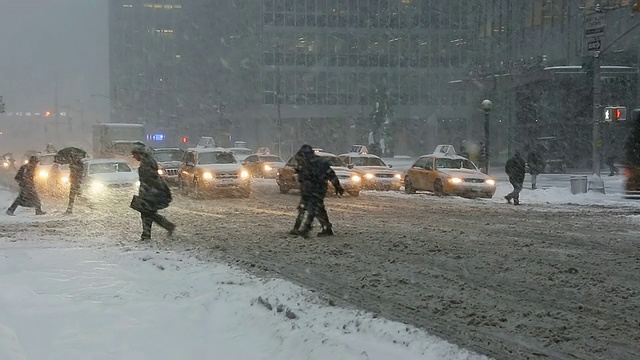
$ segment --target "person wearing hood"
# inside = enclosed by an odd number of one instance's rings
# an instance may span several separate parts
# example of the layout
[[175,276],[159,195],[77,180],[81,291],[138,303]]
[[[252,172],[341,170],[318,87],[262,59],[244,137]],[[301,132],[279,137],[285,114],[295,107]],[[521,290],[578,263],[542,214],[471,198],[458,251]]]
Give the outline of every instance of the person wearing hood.
[[[298,209],[299,213],[294,226],[290,233],[292,235],[308,236],[314,220],[317,216],[323,230],[317,235],[320,237],[334,235],[324,203],[324,199],[328,190],[328,180],[332,183],[337,195],[343,195],[344,191],[337,176],[331,167],[328,161],[316,155],[313,149],[310,145],[303,145],[296,155],[298,166],[296,171],[300,185],[301,199]],[[306,212],[306,219],[304,216]]]
[[543,172],[545,166],[544,161],[540,155],[535,150],[531,150],[527,156],[527,162],[529,166],[529,171],[531,178],[532,190],[537,189],[537,176]]
[[519,151],[516,151],[513,157],[508,160],[505,167],[506,174],[508,175],[510,183],[513,187],[513,191],[504,197],[510,204],[512,199],[514,205],[519,205],[519,195],[523,188],[523,185],[526,173],[526,165],[525,161]]
[[31,156],[26,164],[20,167],[14,179],[18,182],[20,189],[19,195],[6,212],[7,215],[12,216],[19,205],[20,206],[31,208],[35,208],[36,215],[44,215],[47,213],[42,210],[41,202],[36,189],[35,180],[36,171],[39,160],[37,156]]
[[141,216],[143,229],[141,237],[141,241],[147,241],[151,239],[151,229],[154,222],[166,230],[171,237],[176,227],[176,226],[165,217],[159,214],[157,211],[168,207],[172,200],[172,195],[168,186],[159,174],[157,162],[153,158],[144,148],[135,148],[132,152],[133,157],[141,163],[138,170],[140,186],[138,196],[133,199],[131,207],[140,212]]

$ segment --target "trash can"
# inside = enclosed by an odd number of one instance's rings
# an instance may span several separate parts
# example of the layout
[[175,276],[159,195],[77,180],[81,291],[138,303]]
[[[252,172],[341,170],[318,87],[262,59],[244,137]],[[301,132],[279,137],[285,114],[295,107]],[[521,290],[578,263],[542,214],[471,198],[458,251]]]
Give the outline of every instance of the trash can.
[[571,176],[570,178],[571,190],[572,194],[587,193],[588,185],[588,176]]

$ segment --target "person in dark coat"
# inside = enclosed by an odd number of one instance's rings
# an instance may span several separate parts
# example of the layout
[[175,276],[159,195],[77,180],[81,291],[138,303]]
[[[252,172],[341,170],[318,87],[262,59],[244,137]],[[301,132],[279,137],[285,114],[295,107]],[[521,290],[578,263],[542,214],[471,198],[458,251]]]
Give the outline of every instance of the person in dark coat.
[[540,155],[535,151],[533,150],[528,153],[527,158],[527,162],[529,166],[529,172],[531,176],[531,182],[533,190],[537,189],[537,176],[544,171],[544,165],[545,167],[544,161]]
[[72,214],[75,201],[76,197],[80,194],[80,190],[82,181],[84,174],[84,165],[82,159],[77,157],[73,157],[69,165],[70,171],[69,181],[70,187],[68,207],[65,214]]
[[158,214],[158,210],[168,207],[172,200],[171,192],[168,186],[158,173],[158,166],[156,162],[150,154],[142,148],[136,148],[131,152],[135,159],[141,163],[138,170],[140,186],[139,193],[137,198],[138,204],[136,208],[141,214],[142,223],[143,229],[141,237],[142,241],[150,240],[151,236],[151,229],[154,222],[166,230],[172,235],[176,226],[162,215]]
[[609,175],[610,177],[618,174],[619,172],[618,168],[615,165],[617,158],[615,154],[612,154],[608,156],[606,162],[609,167],[610,171]]
[[20,189],[19,195],[6,212],[7,215],[13,216],[18,206],[33,208],[35,208],[36,215],[43,215],[47,213],[42,210],[41,202],[36,189],[35,180],[36,170],[39,160],[37,156],[31,156],[28,161],[28,163],[20,167],[14,179],[18,182]]
[[[335,188],[336,194],[343,195],[344,191],[337,176],[331,167],[328,161],[316,155],[310,145],[303,145],[297,154],[298,162],[298,167],[297,172],[300,185],[301,197],[299,209],[299,214],[291,234],[307,237],[311,230],[313,221],[317,217],[321,225],[322,229],[318,236],[321,237],[334,235],[324,203],[324,199],[328,190],[328,186],[327,182],[330,181]],[[303,217],[306,211],[306,218]]]
[[505,171],[514,190],[509,194],[504,197],[510,204],[512,199],[514,205],[519,205],[519,194],[523,188],[523,183],[525,178],[526,172],[526,166],[525,161],[518,150],[513,157],[508,160],[505,167]]

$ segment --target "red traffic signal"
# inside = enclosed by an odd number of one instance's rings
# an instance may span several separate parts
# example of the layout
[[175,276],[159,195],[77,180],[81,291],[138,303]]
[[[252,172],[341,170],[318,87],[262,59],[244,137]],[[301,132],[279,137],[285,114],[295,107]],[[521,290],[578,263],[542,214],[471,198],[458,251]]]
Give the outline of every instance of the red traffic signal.
[[182,137],[181,141],[182,143],[186,143],[188,142],[188,138],[186,137]]

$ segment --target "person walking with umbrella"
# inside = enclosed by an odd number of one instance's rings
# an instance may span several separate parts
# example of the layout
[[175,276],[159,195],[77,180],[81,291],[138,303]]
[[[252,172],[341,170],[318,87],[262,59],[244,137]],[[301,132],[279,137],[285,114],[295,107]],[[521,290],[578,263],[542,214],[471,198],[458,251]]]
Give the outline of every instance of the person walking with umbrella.
[[133,209],[140,212],[141,216],[143,229],[141,237],[141,241],[147,241],[151,239],[151,229],[154,222],[166,230],[171,236],[177,226],[161,215],[157,211],[168,207],[172,200],[171,191],[158,172],[158,167],[157,163],[149,153],[143,148],[136,148],[131,151],[133,156],[140,164],[138,170],[140,186],[139,194],[133,198],[131,205]]
[[41,202],[35,186],[35,177],[37,165],[39,164],[39,160],[37,156],[31,156],[26,164],[21,166],[14,179],[18,182],[20,189],[19,195],[6,212],[6,215],[13,216],[18,206],[33,208],[35,208],[36,215],[44,215],[47,213],[42,210]]
[[84,166],[83,159],[74,155],[69,165],[70,173],[69,178],[69,182],[70,186],[68,207],[65,214],[72,214],[75,201],[76,197],[80,194],[81,185],[84,173]]

